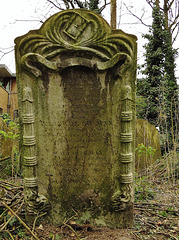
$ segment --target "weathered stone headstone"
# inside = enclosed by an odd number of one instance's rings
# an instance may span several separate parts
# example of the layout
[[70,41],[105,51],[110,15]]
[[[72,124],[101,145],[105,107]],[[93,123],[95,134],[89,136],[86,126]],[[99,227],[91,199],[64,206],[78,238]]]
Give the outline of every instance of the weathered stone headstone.
[[134,152],[135,114],[136,47],[136,37],[125,33],[120,30],[112,30],[108,24],[103,18],[91,11],[77,9],[60,12],[48,19],[39,30],[33,31],[15,40],[19,106],[20,118],[22,129],[22,159],[24,167],[24,181],[27,216],[48,212],[46,218],[54,224],[59,224],[76,212],[83,214],[87,212],[95,223],[102,222],[111,227],[124,227],[131,226],[133,221],[133,186]]
[[142,153],[140,157],[140,155],[138,151],[135,152],[135,168],[137,172],[140,172],[143,168],[143,170],[150,166],[150,165],[156,161],[156,160],[161,158],[161,153],[160,140],[159,133],[155,126],[151,124],[146,120],[142,119],[137,119],[136,122],[136,139],[135,143],[137,149],[140,143],[142,143],[148,150],[150,146],[151,147],[152,147],[154,155],[152,154],[145,154],[146,153],[145,150],[143,155]]

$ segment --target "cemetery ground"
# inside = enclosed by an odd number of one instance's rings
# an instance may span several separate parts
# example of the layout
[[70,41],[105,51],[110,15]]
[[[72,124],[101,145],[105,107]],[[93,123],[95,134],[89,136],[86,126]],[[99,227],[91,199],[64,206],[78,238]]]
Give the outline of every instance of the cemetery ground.
[[[62,239],[67,240],[112,240],[149,239],[147,240],[156,239],[179,239],[179,205],[178,196],[179,192],[178,167],[178,156],[172,152],[156,162],[148,168],[136,175],[135,180],[135,191],[134,214],[134,226],[130,229],[111,229],[104,226],[96,227],[90,220],[90,215],[88,212],[83,216],[76,212],[70,219],[66,219],[61,226],[44,225],[41,223],[42,215],[36,217],[32,225],[27,224],[25,220],[24,198],[23,191],[22,178],[16,177],[12,178],[3,176],[0,180],[0,239],[2,240],[12,239],[16,240],[23,239],[37,239],[41,240],[50,239],[58,240]],[[9,161],[8,159],[4,161]]]

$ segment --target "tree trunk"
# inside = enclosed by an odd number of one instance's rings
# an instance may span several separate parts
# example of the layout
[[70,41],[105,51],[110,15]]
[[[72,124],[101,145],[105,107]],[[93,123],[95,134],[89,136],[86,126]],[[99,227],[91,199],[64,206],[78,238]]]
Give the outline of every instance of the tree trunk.
[[116,29],[116,8],[117,10],[116,5],[116,0],[111,0],[111,27],[112,29]]
[[165,25],[166,30],[168,30],[170,34],[169,25],[169,21],[168,16],[169,10],[167,4],[168,4],[168,0],[164,0],[164,8],[163,6],[164,10],[165,22],[166,20]]
[[160,8],[159,7],[159,5],[160,1],[158,0],[156,0],[156,7]]

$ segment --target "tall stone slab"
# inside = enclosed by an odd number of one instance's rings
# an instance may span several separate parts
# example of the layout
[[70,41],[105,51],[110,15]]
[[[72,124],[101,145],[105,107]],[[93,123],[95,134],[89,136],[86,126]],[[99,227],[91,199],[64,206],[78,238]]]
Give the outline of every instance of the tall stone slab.
[[88,212],[92,221],[98,223],[102,220],[107,226],[116,227],[127,227],[132,225],[133,219],[133,187],[135,123],[135,90],[136,68],[136,37],[125,33],[120,30],[112,30],[106,21],[96,13],[86,10],[77,9],[64,11],[56,14],[47,20],[39,30],[31,31],[27,34],[16,39],[16,56],[18,91],[21,132],[21,158],[23,162],[26,209],[28,218],[44,212],[48,212],[45,217],[54,224],[60,224],[76,213],[82,214]]

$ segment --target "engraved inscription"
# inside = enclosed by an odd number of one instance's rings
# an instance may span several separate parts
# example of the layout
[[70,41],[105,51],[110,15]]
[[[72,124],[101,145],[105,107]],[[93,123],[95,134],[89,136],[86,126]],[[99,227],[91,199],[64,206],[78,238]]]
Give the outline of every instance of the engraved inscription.
[[[78,73],[77,69],[68,69],[68,72],[65,72],[65,87],[64,85],[65,91],[65,96],[71,104],[71,117],[67,120],[66,124],[68,127],[70,134],[69,138],[71,142],[73,142],[74,147],[80,148],[81,147],[86,149],[90,147],[91,148],[91,144],[97,144],[101,145],[100,142],[104,137],[104,133],[102,130],[106,128],[107,124],[111,124],[105,120],[100,120],[100,112],[105,106],[99,107],[100,95],[100,84],[97,80],[96,77],[92,71],[87,72],[87,69],[83,69],[86,71],[75,77],[75,74],[79,74]],[[87,151],[94,151],[93,148]],[[72,91],[76,93],[73,95]]]

